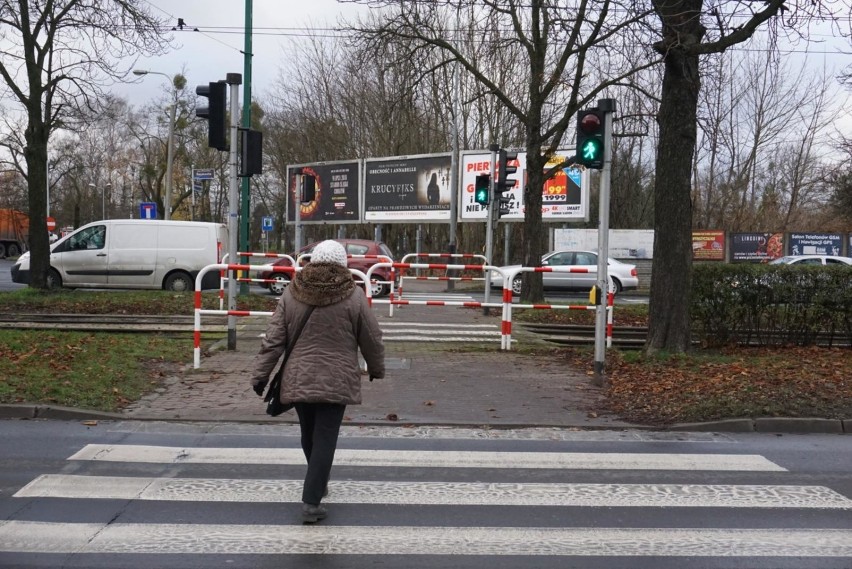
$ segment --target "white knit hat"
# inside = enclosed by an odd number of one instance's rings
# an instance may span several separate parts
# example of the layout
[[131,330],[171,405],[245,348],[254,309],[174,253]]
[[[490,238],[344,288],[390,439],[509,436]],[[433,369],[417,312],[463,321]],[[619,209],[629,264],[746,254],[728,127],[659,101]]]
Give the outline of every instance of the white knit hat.
[[326,240],[315,246],[311,253],[310,261],[316,263],[331,263],[339,265],[343,267],[347,267],[347,255],[344,246],[335,240]]

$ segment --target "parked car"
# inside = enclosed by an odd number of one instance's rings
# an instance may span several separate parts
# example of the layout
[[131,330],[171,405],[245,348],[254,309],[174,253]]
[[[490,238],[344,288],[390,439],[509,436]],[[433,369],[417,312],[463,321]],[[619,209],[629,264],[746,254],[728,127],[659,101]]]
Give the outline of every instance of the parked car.
[[[356,239],[334,239],[345,247],[348,255],[365,255],[372,256],[381,255],[389,258],[391,263],[395,258],[390,248],[384,242]],[[283,294],[284,288],[290,283],[291,275],[287,273],[261,272],[258,278],[273,281],[260,284],[265,288],[275,295]],[[386,295],[390,293],[391,269],[382,267],[375,270],[373,274],[377,277],[377,281],[372,283],[371,294],[375,297]],[[365,272],[376,263],[386,262],[382,259],[372,258],[350,258],[348,267]],[[270,264],[274,266],[288,267],[292,265],[288,258],[281,258]],[[302,248],[296,258],[300,255],[309,254],[319,242],[315,242]]]
[[[566,289],[571,290],[590,290],[597,281],[597,270],[598,254],[593,251],[554,251],[542,256],[541,267],[560,267],[567,266],[587,269],[593,271],[588,273],[570,273],[546,272],[542,273],[543,285],[546,290]],[[635,265],[624,263],[609,257],[608,262],[608,273],[612,278],[616,295],[624,290],[638,289],[638,275]],[[501,276],[492,271],[490,282],[492,288],[502,288]],[[513,278],[512,289],[514,294],[520,294],[522,273]],[[521,265],[514,265],[506,268],[517,268]]]
[[800,265],[848,265],[852,266],[852,258],[832,255],[791,255],[775,259],[769,263],[775,265],[779,264]]

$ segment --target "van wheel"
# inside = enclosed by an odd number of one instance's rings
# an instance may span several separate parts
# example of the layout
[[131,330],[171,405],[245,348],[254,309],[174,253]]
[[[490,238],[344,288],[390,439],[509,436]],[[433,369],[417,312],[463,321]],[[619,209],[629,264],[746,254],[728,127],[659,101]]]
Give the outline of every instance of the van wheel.
[[176,272],[169,275],[164,281],[163,288],[165,290],[177,292],[185,292],[194,290],[194,283],[189,274],[182,272]]
[[62,287],[62,280],[60,274],[55,269],[51,268],[48,272],[46,276],[46,285],[47,289],[52,290],[58,289]]
[[20,250],[17,244],[16,243],[12,243],[8,245],[7,249],[7,253],[8,257],[16,257],[20,255]]

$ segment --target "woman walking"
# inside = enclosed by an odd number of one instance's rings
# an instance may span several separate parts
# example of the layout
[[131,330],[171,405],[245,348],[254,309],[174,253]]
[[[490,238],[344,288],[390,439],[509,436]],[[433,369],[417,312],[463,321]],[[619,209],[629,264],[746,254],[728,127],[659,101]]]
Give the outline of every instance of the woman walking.
[[[344,247],[336,241],[328,240],[320,243],[312,250],[310,263],[296,274],[279,301],[256,359],[251,383],[256,393],[262,394],[277,363],[293,340],[292,335],[299,334],[285,365],[281,389],[281,402],[294,402],[301,428],[301,445],[308,464],[302,494],[302,518],[304,523],[314,523],[326,517],[327,509],[319,504],[327,492],[327,486],[346,405],[361,403],[361,378],[358,360],[359,348],[366,362],[370,379],[384,377],[384,350],[380,328],[363,292],[357,287],[347,267],[347,257]],[[305,321],[300,334],[295,330]]]

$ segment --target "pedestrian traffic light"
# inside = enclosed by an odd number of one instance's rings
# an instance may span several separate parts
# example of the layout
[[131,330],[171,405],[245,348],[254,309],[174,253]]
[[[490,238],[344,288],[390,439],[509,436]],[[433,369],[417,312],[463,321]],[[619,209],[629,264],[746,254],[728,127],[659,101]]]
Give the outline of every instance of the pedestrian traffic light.
[[240,148],[240,166],[239,177],[250,177],[256,174],[262,174],[262,144],[263,136],[262,132],[249,129],[239,129],[241,141]]
[[517,170],[517,152],[511,152],[501,148],[498,152],[498,176],[495,185],[495,201],[498,207],[497,212],[497,219],[511,212],[510,206],[512,199],[507,193],[515,187],[516,181],[514,178],[508,178],[509,175],[514,174]]
[[474,193],[474,198],[476,203],[484,207],[488,206],[490,199],[490,175],[486,174],[482,175],[477,175],[475,180]]
[[605,115],[602,111],[595,109],[590,109],[579,112],[577,120],[577,151],[576,162],[588,168],[599,170],[603,168],[605,149],[604,123]]
[[229,151],[226,120],[227,116],[227,83],[222,81],[196,86],[196,95],[208,98],[208,107],[196,107],[196,116],[208,119],[208,146],[223,151]]
[[312,175],[302,175],[300,194],[300,201],[305,203],[314,201],[316,196],[316,178]]

